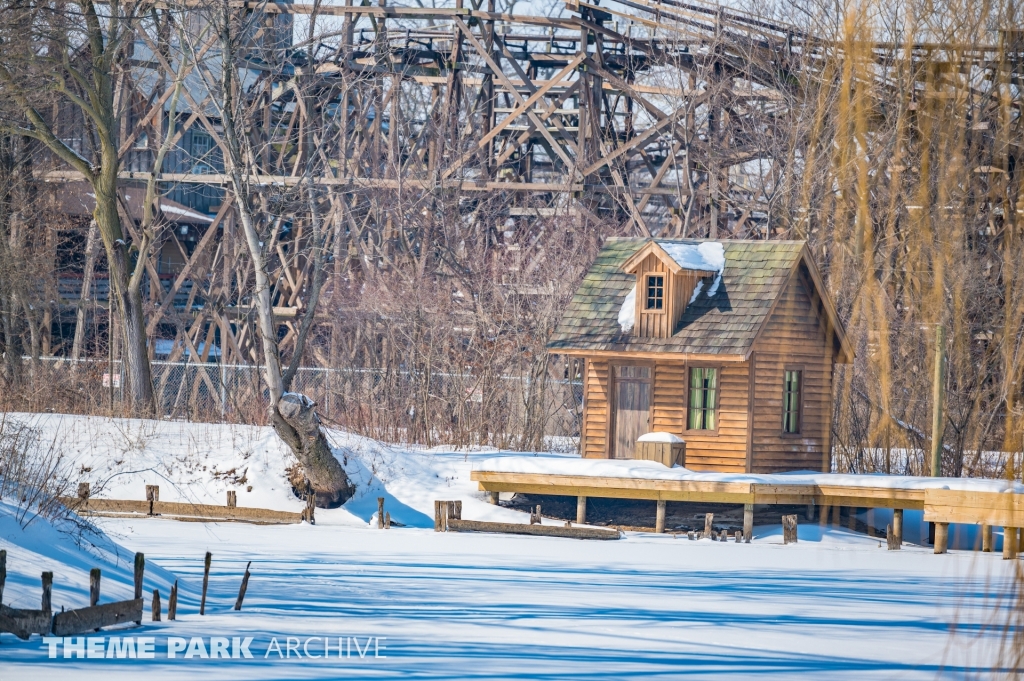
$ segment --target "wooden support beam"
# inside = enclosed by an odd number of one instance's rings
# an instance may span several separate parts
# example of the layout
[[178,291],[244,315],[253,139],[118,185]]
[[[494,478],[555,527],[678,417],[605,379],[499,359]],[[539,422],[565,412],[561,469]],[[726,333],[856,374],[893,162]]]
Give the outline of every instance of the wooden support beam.
[[665,529],[666,506],[667,502],[662,500],[656,501],[656,514],[655,533],[664,533]]
[[949,530],[949,523],[939,522],[935,524],[935,539],[933,552],[936,554],[942,554],[947,553],[948,548]]
[[577,524],[583,524],[586,522],[587,508],[587,496],[577,496],[577,507],[576,520]]

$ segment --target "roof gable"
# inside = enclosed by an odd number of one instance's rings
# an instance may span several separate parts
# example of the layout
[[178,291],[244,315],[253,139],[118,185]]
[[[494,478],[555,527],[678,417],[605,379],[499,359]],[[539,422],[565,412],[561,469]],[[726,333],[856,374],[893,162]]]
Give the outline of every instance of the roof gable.
[[548,345],[554,351],[669,352],[696,355],[727,355],[747,357],[755,339],[769,317],[775,303],[802,262],[806,262],[826,312],[844,348],[848,348],[841,325],[821,284],[817,271],[802,241],[720,241],[725,261],[718,287],[704,286],[686,307],[669,338],[637,337],[622,330],[618,323],[618,314],[625,299],[636,283],[636,277],[624,268],[638,256],[645,257],[657,247],[667,257],[672,244],[695,246],[712,242],[695,240],[610,239],[604,246],[571,300]]

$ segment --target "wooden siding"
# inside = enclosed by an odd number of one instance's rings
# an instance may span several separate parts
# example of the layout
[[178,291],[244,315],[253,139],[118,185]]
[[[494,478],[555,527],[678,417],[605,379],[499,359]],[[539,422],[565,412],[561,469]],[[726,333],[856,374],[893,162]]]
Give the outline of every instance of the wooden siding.
[[[637,272],[636,319],[634,327],[634,335],[649,337],[666,338],[671,335],[671,313],[674,289],[671,285],[672,275],[663,261],[652,253],[644,259]],[[647,275],[659,275],[664,277],[664,292],[663,309],[656,311],[645,311]]]
[[608,458],[608,427],[610,408],[609,392],[610,366],[608,361],[588,359],[586,360],[585,377],[582,454],[586,458]]
[[[815,311],[810,288],[805,278],[797,274],[786,287],[754,348],[756,354],[754,383],[755,397],[752,437],[751,473],[766,473],[790,470],[827,470],[831,421],[832,353],[821,316]],[[783,434],[782,413],[784,372],[787,368],[802,370],[802,408],[800,433],[793,435]]]
[[[718,431],[712,433],[686,432],[686,417],[688,369],[684,363],[658,362],[654,366],[653,393],[651,405],[652,430],[673,433],[687,441],[687,467],[697,470],[744,472],[746,467],[748,416],[748,364],[719,365]],[[615,362],[588,359],[586,370],[583,456],[589,458],[605,458],[609,457],[608,438],[608,426],[612,405],[610,399],[610,371]]]
[[[749,364],[736,364],[718,365],[718,405],[716,414],[718,429],[715,433],[685,430],[686,421],[681,422],[684,430],[680,434],[686,442],[686,467],[698,471],[745,472],[747,465],[747,452]],[[685,406],[688,388],[684,381],[681,398]],[[713,366],[706,362],[699,366]]]

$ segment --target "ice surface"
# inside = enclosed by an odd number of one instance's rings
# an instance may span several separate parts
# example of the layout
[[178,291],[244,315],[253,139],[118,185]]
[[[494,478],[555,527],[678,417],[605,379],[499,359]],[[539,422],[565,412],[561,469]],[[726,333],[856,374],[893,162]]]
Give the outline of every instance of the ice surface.
[[[469,475],[474,466],[522,468],[533,458],[544,471],[616,464],[665,475],[704,475],[651,462],[582,461],[571,455],[532,456],[485,450],[425,449],[391,446],[333,430],[331,444],[360,490],[342,509],[316,510],[316,525],[261,526],[238,523],[193,523],[153,518],[97,520],[118,553],[90,553],[50,526],[33,524],[25,532],[10,520],[10,507],[0,507],[0,547],[8,550],[5,604],[38,607],[40,570],[54,571],[54,605],[76,608],[88,601],[88,567],[103,568],[103,602],[131,595],[131,553],[145,552],[147,611],[142,626],[117,633],[156,637],[156,659],[50,659],[38,636],[24,643],[5,633],[0,638],[0,677],[15,679],[112,679],[145,676],[147,681],[298,678],[451,679],[623,679],[962,678],[991,664],[1000,634],[996,622],[998,592],[1014,564],[998,555],[955,551],[939,557],[920,545],[889,553],[881,541],[837,528],[800,523],[798,544],[782,546],[780,525],[755,526],[753,544],[689,541],[682,535],[627,532],[620,542],[589,542],[545,537],[435,533],[431,526],[435,499],[462,499],[464,518],[526,523],[528,514],[489,504]],[[161,499],[224,503],[224,489],[237,489],[239,505],[300,510],[283,474],[291,456],[268,428],[48,415],[31,419],[49,435],[60,433],[74,467],[107,497],[142,499],[145,484],[161,484]],[[166,659],[168,637],[252,636],[253,659]],[[148,616],[152,588],[160,588],[165,604],[171,576],[181,579],[177,621],[153,623]],[[358,637],[361,646],[372,636],[384,637],[384,657],[336,657],[337,638]],[[272,637],[285,649],[288,636],[321,654],[324,636],[332,637],[332,657],[280,657],[268,650]],[[206,616],[198,616],[204,552],[213,554]],[[374,519],[379,495],[392,517],[410,526],[377,531]],[[247,561],[252,572],[242,612],[232,610]],[[919,515],[906,512],[906,536],[926,531]]]

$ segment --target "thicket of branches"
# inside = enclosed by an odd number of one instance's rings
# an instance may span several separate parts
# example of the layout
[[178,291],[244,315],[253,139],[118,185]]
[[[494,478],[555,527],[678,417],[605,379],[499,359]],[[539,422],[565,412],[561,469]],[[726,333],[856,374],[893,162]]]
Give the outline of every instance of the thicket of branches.
[[[753,87],[740,77],[716,80],[712,69],[667,63],[651,77],[675,88],[720,88],[717,110],[695,97],[672,149],[681,161],[670,175],[680,189],[678,197],[639,206],[657,234],[686,237],[808,239],[859,354],[854,365],[836,370],[834,459],[839,470],[922,473],[929,444],[936,326],[945,328],[947,357],[944,472],[953,475],[1016,475],[1006,453],[1021,452],[1024,423],[1024,259],[1019,168],[1022,146],[1020,83],[1009,75],[1023,57],[1021,10],[1010,2],[914,1],[891,6],[782,0],[747,7],[760,20],[787,22],[800,39],[796,48],[731,45],[732,54],[745,49],[747,69],[778,74],[771,97],[756,111],[728,101],[729,88]],[[401,109],[422,128],[391,131],[396,149],[382,148],[362,175],[396,178],[398,189],[353,189],[340,192],[316,184],[317,154],[309,154],[310,184],[267,190],[251,197],[267,243],[272,244],[286,212],[293,230],[321,228],[320,236],[303,241],[310,263],[323,271],[321,300],[310,316],[301,364],[350,370],[323,386],[322,406],[341,424],[388,439],[537,448],[573,408],[573,399],[557,382],[575,378],[575,369],[544,351],[546,338],[604,237],[635,233],[629,210],[569,202],[556,217],[508,218],[506,197],[402,187],[401,181],[419,167],[409,159],[431,159],[438,174],[470,145],[481,110],[470,100],[453,120],[439,101],[402,95],[389,100],[386,78],[376,90],[351,81],[351,116],[368,125],[381,125],[384,111]],[[5,400],[29,393],[22,356],[67,350],[33,341],[54,287],[52,223],[42,217],[46,187],[31,181],[33,169],[59,166],[36,142],[7,130],[0,167],[0,284]],[[224,245],[230,265],[210,257],[197,272],[225,292],[213,304],[252,302],[251,260],[236,237]],[[313,152],[336,145],[347,109],[339,106],[306,131]],[[302,51],[337,43],[338,26],[312,23],[295,31]],[[726,149],[741,142],[763,160],[728,169]],[[445,131],[443,147],[417,148],[415,141],[426,126]],[[68,409],[97,410],[106,402],[69,390]],[[692,39],[691,53],[714,54],[730,37]],[[247,141],[253,164],[275,148],[268,137]],[[242,128],[256,131],[258,107],[239,110]],[[294,363],[295,337],[281,344],[285,368]],[[233,416],[259,422],[259,409]],[[626,180],[647,170],[626,166]],[[550,207],[549,197],[537,196],[535,207]],[[410,141],[406,152],[397,153],[398,139]]]

